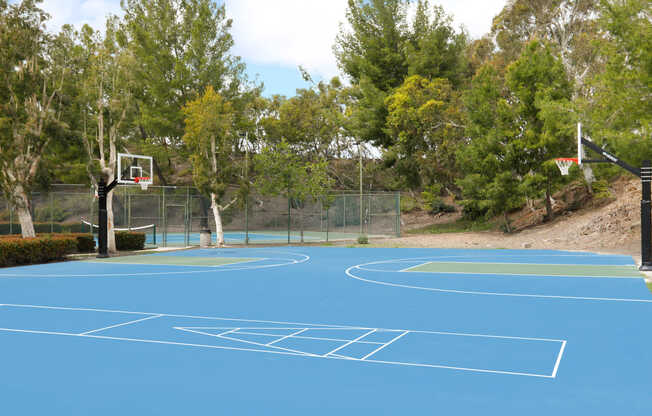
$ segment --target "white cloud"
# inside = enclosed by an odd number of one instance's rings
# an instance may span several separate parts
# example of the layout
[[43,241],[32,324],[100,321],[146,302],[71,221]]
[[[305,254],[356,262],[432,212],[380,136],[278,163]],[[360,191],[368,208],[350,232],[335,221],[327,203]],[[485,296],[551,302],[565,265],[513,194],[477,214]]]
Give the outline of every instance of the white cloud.
[[227,14],[234,19],[233,35],[235,40],[235,53],[241,56],[247,61],[263,64],[275,64],[288,67],[304,66],[310,71],[328,78],[337,74],[337,67],[332,51],[332,47],[339,29],[338,24],[344,20],[348,0],[274,0],[229,0],[227,4]]
[[97,29],[104,29],[107,16],[110,14],[121,14],[120,4],[120,0],[44,0],[41,7],[51,15],[51,19],[47,25],[49,30],[53,31],[57,31],[65,24],[72,24],[79,29],[83,24],[88,24]]
[[[227,0],[227,14],[234,19],[233,35],[235,40],[234,53],[243,57],[246,62],[264,65],[276,65],[289,68],[295,68],[299,65],[305,66],[310,72],[328,78],[338,74],[336,62],[332,49],[341,22],[345,22],[347,0]],[[107,15],[111,13],[117,14],[121,13],[120,0],[45,0],[41,6],[52,15],[52,20],[48,25],[51,30],[58,30],[64,23],[71,23],[78,27],[86,23],[98,29],[103,29]],[[441,4],[448,14],[453,14],[456,26],[463,24],[473,37],[479,37],[489,31],[493,17],[504,7],[506,0],[430,0],[434,4]]]
[[[248,62],[289,67],[304,66],[309,70],[326,78],[330,78],[338,73],[336,62],[332,49],[341,22],[345,22],[347,0],[227,0],[227,14],[234,19],[233,35],[235,40],[235,53],[243,57]],[[493,17],[504,7],[506,0],[433,0],[431,4],[441,4],[447,13],[453,15],[456,26],[464,25],[473,38],[478,38],[489,31]]]

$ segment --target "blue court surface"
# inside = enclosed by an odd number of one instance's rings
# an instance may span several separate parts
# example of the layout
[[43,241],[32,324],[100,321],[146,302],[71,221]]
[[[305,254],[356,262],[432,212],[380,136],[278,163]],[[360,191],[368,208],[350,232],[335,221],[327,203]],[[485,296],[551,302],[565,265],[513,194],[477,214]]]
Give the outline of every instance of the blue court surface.
[[0,269],[0,414],[13,415],[187,415],[210,414],[237,415],[422,415],[652,415],[652,296],[630,257],[558,251],[513,250],[391,249],[314,247],[202,249],[137,256]]

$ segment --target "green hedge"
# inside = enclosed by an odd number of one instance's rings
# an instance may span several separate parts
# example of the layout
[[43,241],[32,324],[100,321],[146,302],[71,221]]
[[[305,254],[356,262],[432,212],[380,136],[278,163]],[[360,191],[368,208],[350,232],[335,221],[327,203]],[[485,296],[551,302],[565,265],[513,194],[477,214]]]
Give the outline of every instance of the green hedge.
[[39,263],[43,263],[55,260],[61,260],[65,259],[66,255],[75,252],[77,246],[77,242],[76,238],[71,236],[65,237],[39,237],[26,239],[9,237],[0,239],[0,267]]
[[[50,238],[74,238],[76,241],[76,253],[91,253],[95,251],[95,240],[92,234],[74,233],[76,234],[43,234],[37,235],[37,237]],[[23,238],[19,235],[12,235],[8,236],[0,236],[0,239],[19,239]]]
[[131,232],[115,232],[116,247],[118,251],[124,251],[143,250],[145,245],[146,237],[145,233]]

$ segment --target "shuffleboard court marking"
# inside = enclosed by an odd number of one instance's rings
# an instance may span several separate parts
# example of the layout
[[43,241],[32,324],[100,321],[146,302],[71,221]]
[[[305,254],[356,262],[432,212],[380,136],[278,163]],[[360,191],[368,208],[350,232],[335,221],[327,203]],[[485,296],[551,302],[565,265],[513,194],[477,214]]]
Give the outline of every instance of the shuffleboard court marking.
[[[61,273],[57,274],[47,273],[0,273],[0,278],[30,277],[39,278],[82,278],[113,277],[148,276],[163,276],[184,274],[182,275],[235,271],[264,269],[304,263],[310,261],[310,256],[300,253],[285,251],[265,251],[268,253],[273,253],[288,254],[298,256],[298,259],[268,258],[268,260],[277,261],[287,261],[284,263],[278,263],[262,265],[253,265],[238,267],[205,267],[205,270],[184,270],[164,272],[136,272],[81,274]],[[198,266],[182,266],[185,268]],[[250,249],[253,250],[261,250],[259,249]]]
[[394,338],[388,342],[383,344],[379,347],[361,358],[361,360],[364,360],[375,354],[396,341],[409,333],[411,331],[404,331],[404,332]]
[[[622,298],[592,297],[557,295],[531,294],[503,292],[472,291],[468,290],[446,289],[402,284],[364,278],[355,274],[352,270],[371,271],[376,271],[386,273],[400,273],[400,271],[367,269],[363,266],[371,265],[386,264],[390,264],[395,262],[395,260],[382,260],[355,265],[350,267],[345,270],[346,275],[356,280],[368,283],[385,286],[429,291],[441,293],[447,293],[468,295],[489,296],[514,297],[531,298],[552,299],[565,300],[596,301],[646,303],[652,303],[652,299]],[[415,259],[397,259],[401,261],[406,262]]]
[[552,374],[552,377],[556,377],[560,363],[561,363],[562,358],[567,342],[563,341],[558,355],[555,364]]
[[137,323],[152,319],[159,318],[163,315],[152,315],[154,316],[150,316],[143,318],[122,323],[117,324],[97,329],[84,332],[79,334],[80,335],[86,335],[99,332],[110,329],[128,325]]
[[[144,343],[226,350],[243,351],[296,356],[310,358],[330,359],[399,366],[433,368],[482,373],[555,379],[567,340],[497,335],[398,329],[355,327],[342,325],[293,323],[289,322],[201,316],[115,310],[91,308],[78,308],[35,305],[1,304],[8,307],[39,309],[46,311],[53,310],[104,312],[122,314],[148,315],[144,318],[111,326],[131,325],[151,319],[169,317],[224,321],[247,322],[287,325],[306,325],[305,330],[313,329],[322,330],[326,329],[339,330],[345,329],[366,330],[364,334],[354,339],[340,341],[345,342],[342,346],[324,354],[317,354],[309,352],[258,343],[251,341],[224,336],[229,333],[235,334],[244,327],[234,327],[220,334],[204,333],[184,327],[170,327],[175,329],[221,339],[263,347],[267,349],[234,347],[223,345],[215,345],[172,341],[166,340],[98,335],[96,330],[79,333],[15,328],[0,328],[1,332],[61,336]],[[462,336],[466,337],[493,338],[511,340],[520,340],[561,343],[562,347],[557,357],[551,374],[547,374],[480,368],[413,362],[368,359],[373,355],[410,333]],[[380,344],[378,348],[362,358],[351,357],[335,353],[345,347],[359,342],[365,337],[379,331],[400,332],[400,335]],[[265,329],[299,329],[292,327],[259,327]],[[214,330],[220,327],[209,327]],[[100,330],[110,329],[107,327]]]

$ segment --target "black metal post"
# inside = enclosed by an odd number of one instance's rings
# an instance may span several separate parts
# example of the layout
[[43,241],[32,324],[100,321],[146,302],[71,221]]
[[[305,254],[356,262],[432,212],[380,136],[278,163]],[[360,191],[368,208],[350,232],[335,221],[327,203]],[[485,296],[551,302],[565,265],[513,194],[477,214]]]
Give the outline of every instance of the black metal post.
[[97,258],[108,258],[108,225],[107,202],[108,196],[112,189],[117,185],[117,181],[115,180],[110,184],[107,185],[103,177],[99,179],[98,186],[98,202],[99,206],[98,215],[99,224],[98,237],[98,254]]
[[652,165],[650,160],[647,160],[642,163],[641,172],[642,189],[641,212],[641,265],[640,270],[645,271],[652,271],[652,214],[651,209],[652,189]]

